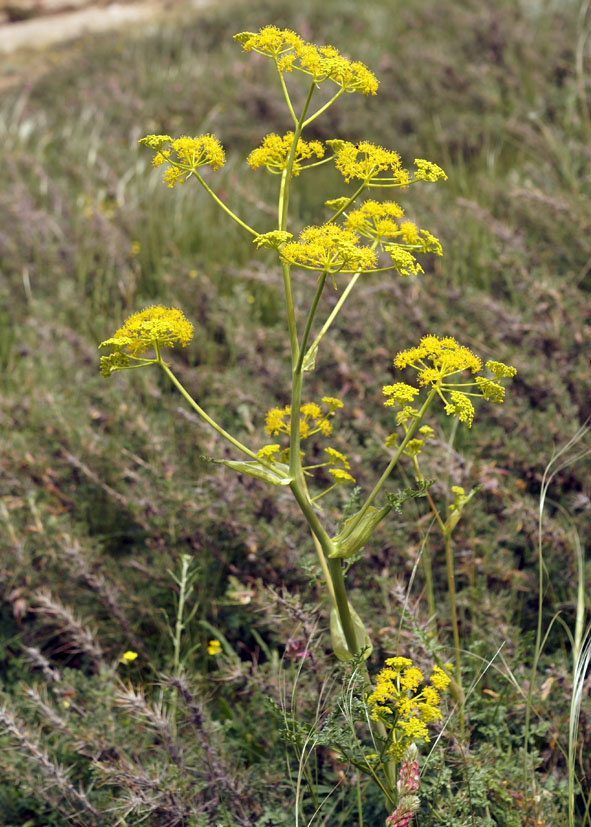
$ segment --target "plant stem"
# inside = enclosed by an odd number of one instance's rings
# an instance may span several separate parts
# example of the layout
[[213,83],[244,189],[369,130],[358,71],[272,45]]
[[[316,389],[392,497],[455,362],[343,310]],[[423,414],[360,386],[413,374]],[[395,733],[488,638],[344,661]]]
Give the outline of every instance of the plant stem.
[[319,279],[313,301],[309,311],[305,326],[301,344],[299,351],[299,355],[295,370],[297,373],[302,372],[306,346],[313,320],[317,310],[319,301],[328,275],[324,270]]
[[162,359],[158,351],[157,354],[158,358],[157,361],[180,393],[201,418],[217,432],[239,450],[257,462],[261,462],[260,458],[253,452],[215,422],[196,402],[172,372],[168,366]]
[[236,222],[240,226],[252,235],[256,236],[260,234],[244,222],[231,210],[227,206],[208,185],[199,173],[196,170],[192,172],[196,178],[212,198],[230,218]]

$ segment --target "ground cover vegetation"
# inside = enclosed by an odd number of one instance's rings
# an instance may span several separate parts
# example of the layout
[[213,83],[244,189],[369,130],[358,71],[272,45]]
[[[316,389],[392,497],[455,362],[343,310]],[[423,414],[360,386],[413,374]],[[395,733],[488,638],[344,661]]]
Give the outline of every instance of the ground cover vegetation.
[[[452,825],[583,825],[591,823],[588,649],[591,489],[584,424],[591,410],[589,298],[591,279],[588,4],[454,4],[304,3],[291,10],[263,0],[169,21],[154,31],[74,46],[55,56],[55,70],[6,94],[0,108],[4,171],[0,202],[1,526],[1,822],[8,825],[179,824],[194,825],[375,824]],[[375,273],[362,278],[321,344],[315,370],[305,374],[306,400],[341,400],[302,413],[309,431],[335,424],[324,485],[344,481],[319,503],[328,522],[357,513],[396,448],[393,422],[416,381],[405,365],[428,352],[393,358],[432,333],[455,338],[470,353],[517,367],[504,405],[478,404],[473,428],[468,407],[432,410],[421,450],[404,454],[388,490],[424,494],[406,498],[345,565],[345,589],[372,642],[370,697],[362,656],[339,661],[318,554],[287,490],[201,458],[238,459],[155,368],[100,377],[97,346],[115,331],[133,341],[139,328],[124,321],[147,306],[179,307],[193,327],[193,339],[178,316],[180,344],[169,359],[173,372],[213,419],[245,445],[285,444],[291,358],[277,250],[257,247],[192,180],[168,189],[152,166],[153,152],[137,142],[145,135],[218,135],[226,152],[225,164],[205,180],[251,226],[276,229],[277,177],[257,167],[293,128],[273,69],[265,55],[246,55],[232,37],[241,28],[254,32],[271,21],[363,62],[380,81],[378,95],[348,94],[311,125],[306,140],[321,143],[339,136],[359,149],[365,140],[397,151],[407,169],[418,156],[440,164],[449,179],[396,192],[408,218],[441,242],[419,257],[424,274]],[[454,677],[418,751],[396,756],[397,817],[365,768],[384,756],[354,750],[403,698],[419,690],[415,670]],[[296,230],[286,257],[306,266],[318,240],[298,230],[327,222],[326,200],[342,195],[343,176],[328,164],[292,179],[290,209]],[[295,312],[305,314],[317,285],[317,273],[293,266]],[[342,296],[344,276],[329,273],[321,305],[324,319]],[[299,162],[319,160],[311,142]],[[327,462],[318,442],[311,465]],[[338,241],[351,262],[352,239]]]

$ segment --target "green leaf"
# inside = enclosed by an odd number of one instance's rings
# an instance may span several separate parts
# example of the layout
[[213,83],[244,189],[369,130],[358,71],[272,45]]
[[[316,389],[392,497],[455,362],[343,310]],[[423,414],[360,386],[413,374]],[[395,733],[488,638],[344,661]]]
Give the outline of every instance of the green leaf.
[[328,555],[332,558],[343,558],[350,557],[359,551],[371,537],[377,526],[392,509],[393,505],[389,504],[379,509],[370,506],[358,524],[352,527],[360,512],[354,515],[346,521],[341,532],[332,539],[336,549]]
[[218,464],[222,464],[240,473],[245,474],[275,485],[282,486],[288,485],[293,481],[293,477],[289,475],[289,466],[283,463],[273,463],[273,469],[257,461],[244,461],[214,460]]
[[427,491],[432,484],[436,481],[434,480],[423,480],[417,482],[417,489],[408,488],[398,491],[395,495],[388,492],[385,494],[388,504],[398,512],[400,512],[402,504],[408,500],[426,496]]
[[[334,653],[339,660],[346,661],[352,660],[354,656],[349,650],[339,616],[336,608],[333,606],[330,613],[330,627],[331,643]],[[349,602],[348,604],[353,624],[357,654],[363,649],[363,659],[367,660],[371,654],[373,647],[371,641],[359,616]]]

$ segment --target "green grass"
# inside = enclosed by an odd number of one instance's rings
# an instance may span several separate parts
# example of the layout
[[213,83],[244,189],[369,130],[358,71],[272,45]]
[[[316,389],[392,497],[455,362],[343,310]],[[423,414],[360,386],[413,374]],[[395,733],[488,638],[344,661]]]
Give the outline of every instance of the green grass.
[[[88,793],[104,824],[119,823],[109,808],[140,787],[140,768],[193,809],[175,823],[160,792],[151,792],[125,823],[168,824],[294,824],[294,786],[299,764],[286,750],[265,697],[280,702],[279,682],[296,682],[301,721],[326,720],[338,699],[341,678],[335,672],[322,709],[315,708],[320,677],[333,668],[324,634],[328,617],[305,529],[286,499],[258,483],[202,462],[201,455],[231,458],[156,372],[116,376],[107,382],[98,375],[98,346],[128,314],[151,302],[179,306],[196,326],[195,340],[173,359],[179,378],[223,425],[254,444],[264,443],[264,411],[286,401],[289,374],[279,273],[195,186],[167,190],[138,140],[145,133],[194,134],[212,130],[223,142],[230,161],[212,180],[231,206],[262,231],[272,228],[276,179],[248,171],[243,159],[266,132],[289,129],[269,67],[240,52],[231,35],[269,22],[301,31],[312,40],[330,42],[375,70],[382,83],[376,99],[348,96],[314,129],[314,138],[367,138],[399,151],[407,163],[424,156],[444,166],[449,183],[403,194],[404,207],[442,240],[445,257],[430,262],[420,281],[381,275],[364,281],[340,317],[308,383],[307,396],[341,395],[347,404],[334,447],[349,446],[359,484],[366,489],[383,460],[383,439],[392,429],[380,389],[393,378],[392,357],[427,332],[453,335],[483,356],[515,364],[519,371],[504,406],[481,410],[472,431],[459,429],[449,451],[450,420],[435,416],[436,440],[424,463],[437,503],[444,503],[449,485],[484,486],[454,536],[465,686],[473,686],[465,711],[471,750],[459,751],[454,717],[424,770],[418,825],[568,825],[569,718],[573,685],[572,640],[582,601],[589,620],[591,491],[588,459],[562,466],[549,489],[542,528],[545,591],[541,619],[546,639],[532,687],[532,729],[526,787],[523,782],[525,710],[538,616],[538,508],[543,473],[555,450],[575,434],[591,412],[590,329],[591,269],[588,45],[583,40],[590,17],[578,3],[340,2],[281,4],[258,0],[169,20],[157,28],[65,46],[43,78],[11,88],[0,102],[3,180],[0,192],[0,429],[1,475],[0,666],[5,704],[58,763],[71,767],[74,788],[96,781],[91,756],[111,771]],[[185,645],[192,690],[204,706],[200,725],[179,699],[178,741],[195,776],[183,777],[162,733],[117,701],[117,661],[128,647],[142,652],[128,677],[158,705],[158,675],[171,669],[172,651],[163,614],[174,617],[175,595],[169,575],[182,552],[195,556],[197,610]],[[379,531],[347,578],[357,608],[378,642],[372,672],[395,646],[406,586],[430,523],[424,500],[415,500]],[[40,793],[39,764],[22,750],[2,752],[0,810],[7,825],[93,824],[93,815],[56,786]],[[574,761],[574,825],[589,825],[589,701],[577,673],[574,696],[582,715]],[[419,567],[403,625],[402,645],[418,662],[430,660],[423,576]],[[292,204],[302,225],[322,219],[324,199],[341,194],[336,175],[297,180]],[[95,630],[103,656],[86,651],[68,626],[39,603],[44,588]],[[431,530],[429,543],[440,634],[452,653],[442,544]],[[356,820],[355,788],[341,784],[316,822],[330,827]],[[287,640],[314,632],[314,669],[306,660],[300,675],[283,657]],[[311,771],[319,788],[331,788],[346,768],[324,747]],[[60,732],[21,684],[38,687],[68,726]],[[35,646],[62,674],[53,682],[23,649]],[[365,790],[367,824],[383,824],[382,801]],[[228,654],[218,661],[205,654],[214,629],[225,636]],[[297,278],[296,303],[304,308],[315,279],[310,273]],[[216,757],[203,762],[203,737],[215,746]],[[308,820],[314,812],[307,797],[301,805]]]

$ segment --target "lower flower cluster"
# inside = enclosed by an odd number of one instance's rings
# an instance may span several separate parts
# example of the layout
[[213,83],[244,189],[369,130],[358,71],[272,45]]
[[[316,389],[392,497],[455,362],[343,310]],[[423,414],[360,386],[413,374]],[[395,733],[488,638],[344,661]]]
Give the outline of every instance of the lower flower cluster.
[[402,758],[410,744],[419,741],[429,742],[428,723],[441,719],[442,714],[439,708],[441,701],[440,692],[446,690],[451,680],[442,667],[435,666],[427,684],[424,680],[423,673],[408,658],[396,657],[385,660],[386,667],[378,673],[376,687],[367,699],[371,717],[374,721],[381,721],[390,732],[389,740],[384,754],[397,761]]

